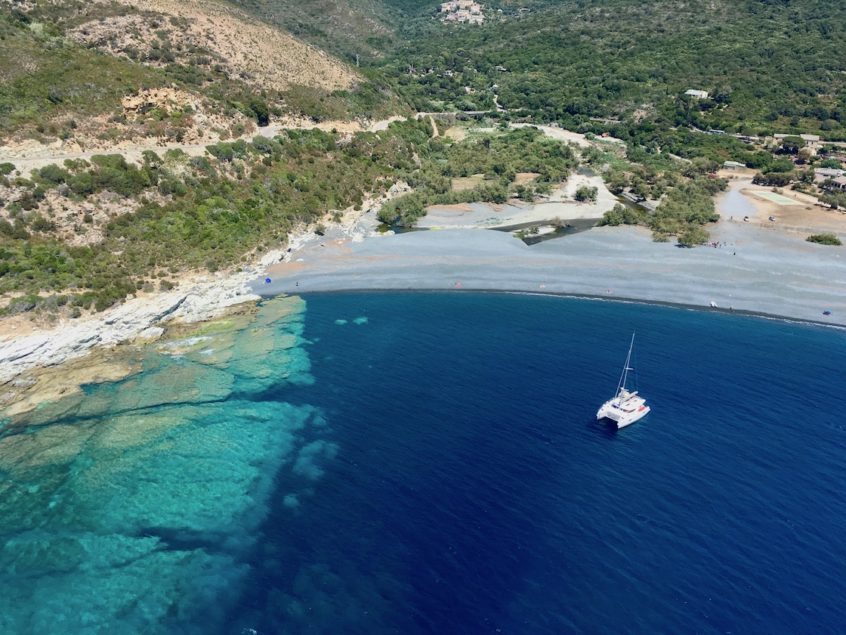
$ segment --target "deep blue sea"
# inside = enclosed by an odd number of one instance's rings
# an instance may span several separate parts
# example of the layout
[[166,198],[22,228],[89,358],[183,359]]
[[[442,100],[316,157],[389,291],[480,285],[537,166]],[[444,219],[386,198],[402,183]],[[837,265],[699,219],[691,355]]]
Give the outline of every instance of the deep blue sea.
[[[143,512],[144,522],[109,530],[126,539],[150,541],[156,558],[179,555],[179,568],[192,567],[190,590],[179,580],[161,592],[190,597],[169,610],[125,608],[100,623],[112,628],[122,620],[148,632],[421,634],[428,633],[846,633],[846,396],[846,335],[843,331],[756,318],[644,305],[538,296],[464,293],[349,293],[306,296],[300,322],[288,321],[310,363],[300,378],[250,372],[249,390],[239,369],[233,388],[184,416],[207,435],[238,418],[237,438],[290,459],[255,458],[256,448],[232,451],[233,439],[219,434],[209,467],[184,477],[192,461],[180,462],[173,491],[215,492],[215,504],[228,507],[239,489],[215,474],[237,474],[249,463],[250,503],[222,529],[205,520],[182,528],[181,512]],[[597,407],[613,394],[633,330],[638,387],[653,409],[641,422],[617,432],[594,420]],[[25,602],[68,591],[73,582],[49,571]],[[168,456],[191,423],[169,431],[154,456]],[[36,585],[19,565],[5,580],[16,585]],[[150,407],[155,415],[188,405],[132,404],[131,413]],[[53,428],[88,420],[77,412],[55,417]],[[282,428],[248,428],[287,417],[283,443],[276,445]],[[286,361],[260,354],[258,363],[279,368]],[[68,519],[41,521],[38,537]],[[101,573],[126,564],[116,557],[101,565]],[[35,628],[47,618],[42,615],[18,622]],[[107,632],[75,626],[60,632]],[[137,572],[141,579],[155,574],[156,566]],[[98,501],[84,508],[102,517]],[[123,594],[143,586],[133,578]],[[129,454],[111,458],[121,467]]]
[[[304,614],[297,627],[306,632],[495,633],[633,632],[794,633],[843,632],[846,627],[846,426],[841,407],[846,387],[846,336],[841,332],[779,322],[651,306],[512,295],[452,294],[307,295],[306,331],[316,384],[300,393],[302,400],[323,406],[338,452],[296,513],[278,506],[268,519],[242,608],[257,610],[261,632],[278,632],[291,623],[279,594],[298,598]],[[638,332],[636,358],[640,389],[654,409],[641,423],[617,432],[595,422],[596,407],[613,394],[632,330]]]

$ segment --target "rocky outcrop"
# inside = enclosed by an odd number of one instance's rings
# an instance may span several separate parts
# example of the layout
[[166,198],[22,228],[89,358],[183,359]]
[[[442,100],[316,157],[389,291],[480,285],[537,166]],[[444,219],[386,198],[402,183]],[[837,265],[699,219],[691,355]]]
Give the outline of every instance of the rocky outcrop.
[[97,346],[111,346],[141,338],[149,338],[161,325],[170,321],[195,322],[213,318],[229,306],[260,299],[249,291],[245,284],[257,274],[251,268],[229,277],[197,279],[170,292],[132,298],[121,305],[91,319],[61,323],[52,329],[21,337],[16,337],[0,342],[0,382],[7,382],[22,373],[37,367],[54,366],[82,356]]

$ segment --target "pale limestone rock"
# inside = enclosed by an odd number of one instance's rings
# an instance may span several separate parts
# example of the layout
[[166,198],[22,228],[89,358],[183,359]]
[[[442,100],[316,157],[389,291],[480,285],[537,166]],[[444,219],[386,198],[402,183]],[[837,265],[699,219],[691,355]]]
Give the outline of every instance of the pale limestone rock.
[[147,341],[153,341],[157,340],[164,334],[164,330],[162,327],[154,326],[150,326],[140,332],[136,338],[136,340]]
[[283,250],[274,250],[269,252],[264,256],[263,256],[259,262],[261,267],[267,267],[273,264],[275,264],[283,260],[285,253]]
[[251,270],[228,278],[223,278],[178,289],[171,292],[133,299],[90,319],[62,323],[53,328],[26,336],[0,342],[0,382],[6,382],[32,368],[57,365],[84,355],[96,346],[108,346],[135,340],[144,334],[153,335],[169,320],[196,322],[214,317],[230,306],[260,299],[246,288],[246,282],[255,275]]

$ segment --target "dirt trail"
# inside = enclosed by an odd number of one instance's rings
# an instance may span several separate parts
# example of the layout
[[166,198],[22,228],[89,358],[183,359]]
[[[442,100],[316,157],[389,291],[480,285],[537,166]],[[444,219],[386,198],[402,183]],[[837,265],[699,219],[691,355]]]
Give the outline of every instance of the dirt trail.
[[[172,149],[178,149],[190,156],[200,156],[204,154],[207,146],[217,143],[221,139],[211,136],[206,141],[190,143],[164,142],[156,138],[145,139],[135,142],[121,142],[108,148],[82,149],[74,142],[66,145],[63,141],[48,145],[38,144],[29,144],[16,147],[0,146],[0,162],[12,162],[20,174],[28,175],[31,170],[38,169],[50,164],[61,163],[68,159],[88,159],[97,154],[120,153],[129,161],[139,163],[144,151],[153,151],[160,154]],[[304,118],[287,117],[237,138],[247,140],[259,135],[273,137],[286,130],[293,129],[301,130],[314,129],[350,134],[363,131],[377,132],[386,130],[391,123],[407,119],[397,115],[381,120],[368,122],[350,121],[331,121],[317,122]],[[581,134],[568,131],[556,127],[539,125],[539,129],[552,138],[586,147],[592,143]],[[435,137],[440,135],[434,119],[438,116],[465,114],[469,113],[418,113],[408,118],[429,119]],[[598,141],[623,143],[618,140],[605,138]],[[530,125],[517,123],[510,126],[518,128]]]
[[[165,142],[154,138],[145,139],[135,142],[122,142],[108,148],[80,149],[76,143],[67,144],[60,142],[48,145],[34,144],[17,147],[0,146],[0,162],[12,162],[20,174],[27,175],[32,171],[51,164],[60,164],[66,160],[89,159],[96,154],[121,154],[130,162],[140,163],[144,151],[153,151],[160,155],[169,150],[178,149],[190,156],[200,156],[204,154],[207,146],[219,142],[220,138],[210,137],[207,141],[191,143]],[[302,130],[311,129],[318,129],[350,134],[364,130],[375,131],[386,130],[391,123],[404,118],[395,116],[387,119],[363,124],[356,121],[334,121],[316,122],[305,119],[283,119],[237,138],[249,140],[256,136],[274,137],[285,130],[294,129]]]
[[[10,146],[0,146],[0,162],[12,162],[21,175],[28,175],[31,171],[52,164],[60,164],[66,160],[89,159],[96,154],[122,154],[130,162],[140,162],[144,151],[153,151],[160,154],[172,149],[178,149],[190,156],[202,156],[207,146],[222,140],[211,134],[206,141],[189,143],[168,142],[154,138],[120,142],[110,147],[82,148],[74,141],[67,142],[57,141],[51,144],[42,144],[31,142]],[[369,122],[334,120],[318,122],[305,118],[285,117],[253,132],[242,135],[239,139],[249,140],[258,135],[273,137],[288,129],[318,129],[348,134],[364,131],[377,132],[386,130],[392,122],[407,120],[405,117],[395,115],[385,119]],[[430,119],[435,136],[440,136],[433,118],[440,116],[448,116],[484,114],[488,111],[436,113],[419,113],[407,118]]]

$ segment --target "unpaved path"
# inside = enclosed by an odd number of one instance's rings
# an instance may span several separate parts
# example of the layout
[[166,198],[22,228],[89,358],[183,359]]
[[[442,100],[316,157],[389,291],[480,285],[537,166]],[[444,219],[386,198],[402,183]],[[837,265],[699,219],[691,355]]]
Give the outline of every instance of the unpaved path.
[[[169,150],[178,149],[190,156],[203,156],[207,147],[222,140],[211,135],[206,141],[189,143],[168,142],[153,138],[121,142],[107,148],[81,149],[76,142],[67,143],[58,141],[52,144],[29,144],[17,146],[0,146],[0,162],[12,162],[21,175],[27,175],[32,171],[50,164],[59,164],[67,160],[88,159],[97,154],[121,153],[130,162],[140,163],[144,151],[151,151],[161,154]],[[407,119],[397,115],[375,121],[331,121],[318,122],[304,118],[286,117],[237,138],[249,140],[258,135],[273,137],[288,129],[317,129],[348,134],[364,131],[376,132],[386,130],[391,123]],[[551,138],[574,144],[582,148],[588,147],[593,143],[582,134],[565,130],[554,126],[514,123],[511,128],[537,127]],[[419,120],[429,119],[435,136],[440,136],[434,119],[439,116],[467,114],[484,114],[488,111],[468,112],[432,113],[416,113],[413,117]],[[598,137],[597,142],[624,143],[618,139]]]
[[[32,171],[50,164],[59,164],[67,160],[88,159],[97,154],[121,154],[130,162],[140,163],[144,151],[151,151],[162,154],[168,150],[178,149],[190,156],[202,156],[208,147],[222,140],[212,136],[206,141],[191,143],[165,142],[159,139],[150,138],[132,142],[121,142],[107,148],[82,149],[74,142],[68,144],[61,142],[47,145],[39,144],[29,144],[18,147],[0,146],[0,162],[12,162],[20,174],[27,175]],[[318,129],[350,134],[366,130],[375,132],[387,129],[391,123],[405,118],[395,116],[374,122],[342,121],[331,121],[317,122],[302,118],[285,118],[237,138],[247,140],[259,135],[273,137],[288,129]]]

